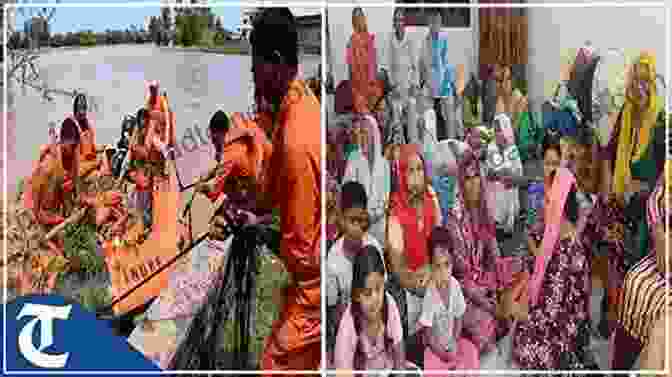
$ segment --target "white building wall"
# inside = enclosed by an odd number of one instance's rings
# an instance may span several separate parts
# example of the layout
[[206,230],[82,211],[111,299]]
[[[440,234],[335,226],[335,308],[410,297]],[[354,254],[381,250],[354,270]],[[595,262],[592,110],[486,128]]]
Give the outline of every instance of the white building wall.
[[[665,11],[661,8],[626,8],[600,8],[530,8],[529,25],[529,58],[528,73],[530,97],[537,100],[552,91],[551,84],[559,79],[561,63],[566,50],[582,46],[588,39],[597,50],[607,50],[611,48],[623,48],[627,55],[633,57],[643,49],[651,50],[656,54],[658,71],[665,76],[668,82],[671,75],[664,72],[666,65],[666,49],[672,46],[665,46]],[[530,2],[544,3],[540,0],[531,0]],[[571,2],[565,0],[553,2]]]
[[[331,42],[330,53],[333,59],[332,66],[333,73],[336,83],[347,78],[347,68],[345,62],[345,48],[352,32],[352,8],[338,7],[330,7],[328,11],[329,30]],[[449,61],[455,64],[464,64],[466,73],[474,72],[475,63],[478,51],[473,48],[477,45],[477,9],[472,9],[470,28],[447,28],[443,30],[449,42]],[[367,17],[369,31],[376,34],[377,47],[379,51],[380,59],[386,59],[386,50],[392,35],[393,16],[394,8],[390,7],[364,7],[363,9]],[[412,39],[416,50],[416,56],[419,51],[422,41],[428,33],[428,27],[407,27],[406,31]],[[336,3],[341,0],[330,0],[330,3]]]
[[[656,55],[659,73],[663,73],[666,66],[665,25],[665,10],[660,8],[595,8],[577,7],[575,8],[530,8],[529,13],[529,32],[528,86],[532,103],[548,94],[550,85],[559,79],[561,62],[568,51],[582,46],[586,40],[590,40],[596,49],[623,48],[630,56],[643,49],[653,50]],[[346,79],[347,69],[345,62],[345,47],[352,32],[351,14],[353,8],[329,7],[328,15],[332,69],[336,83]],[[454,64],[465,64],[466,74],[476,71],[478,48],[478,23],[477,10],[472,8],[471,29],[443,29],[449,43],[449,59]],[[391,35],[392,27],[393,7],[363,7],[368,20],[369,31],[376,34],[378,46],[386,45]],[[411,36],[417,48],[428,31],[428,27],[410,27],[406,30]],[[577,3],[577,0],[554,0],[554,2],[570,2]],[[543,3],[549,1],[539,0],[528,0],[532,3]],[[330,0],[331,4],[342,0]],[[667,81],[672,73],[665,75]]]

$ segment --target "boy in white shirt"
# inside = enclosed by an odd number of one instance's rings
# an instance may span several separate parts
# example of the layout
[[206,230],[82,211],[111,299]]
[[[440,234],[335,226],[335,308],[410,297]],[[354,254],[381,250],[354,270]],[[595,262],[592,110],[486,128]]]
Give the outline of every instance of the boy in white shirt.
[[354,256],[368,245],[374,246],[378,250],[382,250],[380,243],[367,232],[370,225],[367,209],[367,196],[364,187],[358,182],[351,181],[345,183],[341,189],[341,221],[342,236],[333,245],[327,254],[327,279],[326,288],[327,308],[327,336],[328,354],[332,352],[339,320],[342,312],[350,302]]

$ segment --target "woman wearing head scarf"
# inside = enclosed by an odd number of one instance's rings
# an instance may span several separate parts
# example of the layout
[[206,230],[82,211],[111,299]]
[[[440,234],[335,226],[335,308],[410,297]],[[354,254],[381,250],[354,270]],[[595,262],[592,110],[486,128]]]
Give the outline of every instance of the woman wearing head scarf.
[[[499,174],[503,178],[521,176],[524,172],[518,149],[515,142],[515,137],[509,116],[503,113],[499,113],[494,117],[495,131],[495,139],[487,147],[486,156],[488,175],[495,177]],[[501,227],[506,233],[512,234],[520,209],[518,188],[511,186],[502,180],[495,179],[488,183],[487,193],[489,197],[488,202],[492,207],[492,213],[497,225]]]
[[389,197],[390,189],[390,168],[389,163],[382,154],[382,143],[376,121],[372,116],[367,115],[355,122],[354,129],[358,145],[358,149],[349,156],[344,176],[344,182],[353,181],[361,183],[366,189],[368,201],[368,211],[371,218],[371,224],[370,234],[380,242],[384,242],[385,232],[385,212]]
[[[611,339],[610,369],[617,370],[643,369],[652,370],[662,370],[665,366],[665,337],[668,332],[665,326],[668,297],[670,294],[666,288],[669,278],[669,267],[665,251],[669,237],[665,235],[665,222],[669,214],[665,202],[671,176],[672,166],[668,160],[664,169],[665,173],[661,176],[655,189],[648,199],[647,208],[647,219],[650,235],[654,242],[648,255],[633,267],[625,276],[617,317],[617,323]],[[636,368],[634,363],[640,357],[640,368]]]
[[352,91],[354,111],[357,113],[371,113],[380,95],[380,87],[377,81],[377,55],[374,35],[368,32],[367,20],[361,7],[357,7],[353,9],[352,15],[353,33],[349,41],[346,52],[346,62],[349,68],[349,73]]
[[589,301],[591,292],[590,279],[590,251],[581,240],[577,230],[579,211],[576,195],[576,182],[572,173],[564,168],[557,168],[551,189],[551,201],[546,212],[546,224],[541,249],[535,257],[534,269],[529,281],[528,288],[519,298],[513,317],[518,320],[513,337],[513,359],[520,369],[551,370],[585,369],[591,366],[587,348],[590,331]]
[[[391,194],[387,231],[387,258],[390,265],[392,290],[400,307],[402,318],[407,320],[404,326],[405,339],[412,347],[417,339],[413,337],[416,329],[415,325],[420,314],[424,289],[429,279],[429,269],[430,257],[427,247],[432,228],[441,224],[441,214],[437,198],[427,181],[424,162],[415,144],[405,144],[400,147],[398,180],[396,190]],[[419,365],[423,364],[421,348],[417,354],[419,359],[412,361]],[[409,351],[409,355],[416,353]]]
[[604,181],[611,189],[607,191],[622,197],[627,192],[639,192],[639,182],[655,177],[656,169],[655,164],[651,164],[648,154],[658,114],[661,109],[661,104],[657,94],[655,57],[651,53],[643,52],[629,70],[626,89],[625,102],[617,119],[607,146],[603,151],[602,159],[606,166],[604,172],[609,175]]
[[86,96],[82,94],[78,94],[74,99],[73,108],[73,113],[70,117],[74,120],[78,127],[81,137],[81,143],[80,147],[81,151],[80,162],[80,177],[85,178],[96,171],[100,167],[104,168],[104,173],[111,174],[110,165],[106,158],[103,154],[103,160],[99,162],[96,151],[96,134],[93,121],[91,115],[88,111],[88,105]]
[[64,240],[61,234],[48,241],[43,241],[42,237],[72,214],[74,207],[82,204],[79,195],[80,144],[81,138],[78,127],[72,118],[67,118],[61,125],[58,144],[43,147],[31,175],[26,181],[26,188],[22,198],[24,211],[18,215],[23,216],[24,236],[30,240],[31,236],[39,235],[35,250],[26,250],[29,257],[24,259],[19,269],[22,270],[18,283],[18,294],[47,293],[54,289],[58,272],[49,271],[47,267],[54,258],[63,257]]
[[500,252],[497,244],[495,223],[489,208],[485,191],[487,182],[483,176],[479,160],[472,148],[464,152],[459,165],[458,182],[456,202],[445,222],[445,228],[451,232],[454,240],[455,254],[454,276],[460,283],[463,289],[467,307],[463,323],[464,335],[474,343],[481,353],[489,352],[494,349],[497,325],[495,317],[496,309],[496,291],[497,287],[496,266]]
[[529,251],[535,256],[542,243],[544,228],[545,209],[550,208],[552,180],[554,179],[556,169],[560,166],[562,157],[561,152],[561,148],[557,137],[547,134],[544,140],[542,148],[543,154],[543,159],[544,179],[542,183],[538,183],[530,187],[528,191],[528,196],[530,200],[528,216],[528,227],[527,232],[528,238],[527,242]]
[[175,120],[174,113],[170,112],[165,96],[159,94],[159,85],[157,81],[152,81],[147,86],[147,98],[144,110],[138,111],[139,120],[145,127],[135,130],[131,143],[131,151],[133,168],[130,172],[131,179],[135,182],[137,192],[150,192],[154,176],[165,176],[165,157],[170,147],[176,145],[175,126]]

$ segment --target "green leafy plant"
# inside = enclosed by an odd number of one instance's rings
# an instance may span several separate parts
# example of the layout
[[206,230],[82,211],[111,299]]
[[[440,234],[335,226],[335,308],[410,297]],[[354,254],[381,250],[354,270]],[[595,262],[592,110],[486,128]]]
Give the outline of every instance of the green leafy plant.
[[66,258],[72,262],[75,261],[77,271],[85,276],[100,273],[105,269],[104,259],[96,253],[96,229],[94,224],[85,223],[79,224],[71,224],[66,227],[64,241],[64,251]]
[[214,33],[213,42],[215,46],[220,47],[218,46],[223,46],[225,45],[227,40],[226,37],[225,33],[220,31],[218,31]]
[[208,21],[207,17],[199,14],[191,14],[187,13],[176,16],[177,43],[185,47],[200,46],[206,37],[208,26]]
[[80,290],[77,298],[79,303],[87,310],[94,311],[111,303],[112,299],[111,295],[109,291],[106,287],[85,287]]
[[91,31],[80,32],[82,33],[79,36],[79,40],[80,46],[87,47],[95,46],[96,44],[96,38],[95,34]]

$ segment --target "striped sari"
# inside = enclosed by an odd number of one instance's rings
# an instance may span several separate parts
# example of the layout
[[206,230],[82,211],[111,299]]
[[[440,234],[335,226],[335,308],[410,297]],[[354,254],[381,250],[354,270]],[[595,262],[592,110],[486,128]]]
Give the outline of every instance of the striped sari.
[[[666,297],[671,294],[666,290],[666,277],[659,269],[655,249],[637,264],[626,274],[623,285],[623,289],[619,297],[619,301],[616,327],[611,339],[611,369],[616,370],[630,369],[643,349],[649,345],[652,328],[657,319],[663,314],[667,304]],[[655,189],[649,198],[647,205],[647,218],[651,234],[655,227],[666,215],[665,198],[666,178],[664,173],[659,181]],[[664,171],[669,171],[670,164],[666,164]]]

